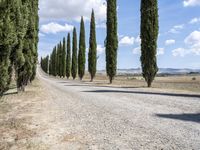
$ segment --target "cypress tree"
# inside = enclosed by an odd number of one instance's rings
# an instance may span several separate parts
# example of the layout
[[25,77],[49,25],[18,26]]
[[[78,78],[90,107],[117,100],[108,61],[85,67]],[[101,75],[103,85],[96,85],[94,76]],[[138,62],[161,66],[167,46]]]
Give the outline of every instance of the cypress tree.
[[58,70],[57,65],[57,54],[56,50],[57,52],[56,47],[54,47],[52,55],[52,75],[55,76],[57,75],[57,68]]
[[141,45],[141,50],[142,54],[141,56],[141,60],[143,75],[147,83],[148,87],[151,87],[151,85],[158,71],[156,55],[157,51],[157,43],[159,27],[158,18],[158,4],[157,0],[141,0]]
[[61,79],[62,76],[63,69],[62,58],[62,43],[60,40],[59,47],[59,59],[58,57],[59,61],[59,75]]
[[39,19],[38,10],[39,0],[35,0],[31,1],[32,3],[32,13],[33,13],[32,17],[33,23],[32,21],[33,27],[33,36],[32,43],[33,41],[32,54],[33,59],[32,62],[33,60],[32,69],[32,74],[30,78],[30,82],[31,82],[35,79],[36,73],[37,64],[38,54],[37,52],[38,46],[39,37],[38,39],[39,23]]
[[48,71],[49,65],[49,56],[44,57],[46,58],[41,58],[41,66],[42,70],[46,73],[48,73],[49,69]]
[[37,52],[38,34],[38,29],[36,28],[38,25],[38,20],[34,18],[38,18],[38,14],[33,13],[35,12],[38,13],[38,1],[24,0],[22,2],[22,3],[26,8],[27,6],[28,14],[28,19],[27,17],[28,24],[25,36],[23,42],[23,53],[25,60],[25,62],[23,66],[19,69],[18,70],[18,75],[17,84],[18,90],[23,91],[25,90],[25,87],[28,83],[29,82],[33,80],[35,76],[36,65],[37,59]]
[[72,53],[73,51],[72,56],[72,65],[71,72],[73,79],[75,79],[77,74],[77,38],[76,29],[74,26],[73,33],[73,44]]
[[53,53],[50,54],[49,63],[49,75],[53,75],[52,72],[52,61]]
[[61,43],[57,44],[57,74],[60,78],[61,76],[61,67],[62,69],[61,64],[61,58],[60,60],[61,54]]
[[83,17],[81,17],[80,32],[79,47],[78,62],[78,74],[81,81],[85,73],[85,51],[86,47],[85,40],[85,27]]
[[107,0],[107,29],[106,46],[106,68],[107,74],[109,77],[109,78],[111,84],[116,74],[117,66],[117,55],[118,43],[117,26],[117,4],[116,0]]
[[66,42],[65,38],[63,38],[62,51],[62,77],[65,77],[66,75]]
[[97,51],[96,36],[95,21],[95,19],[94,10],[92,10],[91,18],[90,31],[89,49],[88,58],[88,69],[91,77],[91,81],[93,81],[93,77],[94,78],[96,74],[96,70],[97,56]]
[[10,77],[9,73],[10,71],[10,59],[11,51],[13,46],[16,45],[17,40],[15,30],[15,24],[13,19],[12,21],[12,14],[13,16],[12,10],[14,6],[13,3],[13,1],[10,2],[6,0],[4,1],[0,1],[0,42],[0,96],[2,96],[5,91],[9,89]]
[[66,66],[66,77],[69,79],[71,71],[71,42],[70,33],[68,33],[67,42],[67,51]]
[[38,0],[30,1],[32,0],[18,0],[12,1],[7,0],[0,1],[0,52],[1,50],[0,59],[0,72],[4,72],[0,76],[0,94],[7,90],[9,85],[11,81],[12,72],[15,67],[15,74],[17,78],[17,86],[19,90],[24,90],[25,84],[26,86],[30,80],[31,82],[34,78],[36,73],[37,52],[38,34]]

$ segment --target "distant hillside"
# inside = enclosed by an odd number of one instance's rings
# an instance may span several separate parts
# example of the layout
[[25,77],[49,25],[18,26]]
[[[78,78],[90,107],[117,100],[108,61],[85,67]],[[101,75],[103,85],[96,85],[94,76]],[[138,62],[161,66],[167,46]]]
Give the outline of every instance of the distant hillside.
[[[179,74],[177,75],[181,74],[179,75],[184,74],[199,73],[200,73],[200,69],[189,69],[187,68],[181,69],[165,68],[160,68],[158,74],[165,74],[174,75]],[[142,71],[141,68],[133,68],[129,69],[118,69],[117,72],[118,75],[129,74],[141,74]],[[100,73],[105,74],[106,71],[105,70],[101,70],[97,72]]]

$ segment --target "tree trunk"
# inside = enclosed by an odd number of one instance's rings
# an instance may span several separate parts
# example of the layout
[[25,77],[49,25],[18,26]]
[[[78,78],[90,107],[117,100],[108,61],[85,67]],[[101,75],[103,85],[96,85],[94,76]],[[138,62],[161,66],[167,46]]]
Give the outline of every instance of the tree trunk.
[[90,82],[93,82],[93,78],[92,76]]
[[113,80],[112,76],[111,78],[110,76],[110,84],[112,84]]
[[149,79],[148,84],[147,82],[149,89],[151,87],[152,83]]

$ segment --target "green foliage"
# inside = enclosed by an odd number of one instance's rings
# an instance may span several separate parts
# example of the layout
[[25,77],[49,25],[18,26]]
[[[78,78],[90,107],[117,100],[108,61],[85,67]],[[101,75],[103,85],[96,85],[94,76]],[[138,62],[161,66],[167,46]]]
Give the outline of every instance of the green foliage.
[[142,0],[141,3],[141,36],[141,50],[142,52],[141,59],[143,75],[148,85],[148,87],[151,87],[151,85],[158,71],[156,55],[157,53],[157,42],[159,29],[158,16],[158,4],[157,0]]
[[61,66],[60,66],[62,70],[62,74],[61,72],[62,77],[65,77],[66,75],[66,42],[65,38],[63,38],[62,51],[61,57],[62,61],[61,59],[62,63]]
[[41,58],[41,66],[42,70],[46,73],[48,73],[49,63],[49,56],[44,57],[46,58]]
[[28,83],[28,82],[33,80],[35,76],[36,72],[37,54],[38,32],[38,0],[33,0],[35,1],[29,0],[1,0],[0,3],[0,52],[1,50],[0,59],[0,72],[4,72],[0,76],[0,91],[1,95],[5,90],[7,90],[11,80],[13,69],[14,67],[17,80],[17,85],[18,89],[24,90],[24,88]]
[[95,21],[95,19],[94,10],[92,10],[91,20],[90,29],[90,35],[89,46],[88,61],[88,69],[91,77],[91,81],[93,81],[93,77],[94,78],[96,74],[96,70],[97,56],[97,51],[96,36]]
[[17,39],[15,31],[15,23],[13,19],[12,21],[12,16],[13,2],[4,1],[0,1],[0,41],[0,96],[8,89],[10,81],[10,73],[12,72],[11,70],[10,63],[11,65],[10,57],[12,48],[12,46],[13,48],[17,41]]
[[78,62],[78,74],[81,81],[85,73],[85,53],[86,49],[85,38],[85,29],[83,17],[81,17],[80,33],[79,46]]
[[77,74],[77,39],[76,28],[74,28],[73,33],[73,41],[72,56],[72,65],[71,72],[73,79],[75,79]]
[[57,51],[55,46],[50,56],[49,65],[49,74],[55,76],[57,75]]
[[117,26],[117,7],[116,0],[107,0],[107,29],[106,46],[106,67],[107,75],[109,76],[110,82],[111,84],[116,74],[117,66],[117,55],[118,43]]
[[68,33],[67,42],[67,51],[66,66],[66,77],[69,78],[71,73],[71,42],[70,33]]

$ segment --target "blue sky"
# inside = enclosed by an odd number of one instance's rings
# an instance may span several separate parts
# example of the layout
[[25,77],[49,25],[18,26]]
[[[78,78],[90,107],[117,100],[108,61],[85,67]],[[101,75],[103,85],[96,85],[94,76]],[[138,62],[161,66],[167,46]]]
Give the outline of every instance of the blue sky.
[[[158,64],[159,68],[200,68],[200,0],[158,0],[159,4],[159,17],[160,25],[158,45]],[[75,26],[79,36],[79,24],[80,16],[84,16],[85,20],[86,34],[86,42],[88,48],[89,36],[89,27],[90,23],[89,21],[91,10],[93,7],[96,13],[96,17],[98,52],[99,57],[98,62],[98,70],[105,69],[105,57],[104,40],[106,36],[106,30],[105,26],[106,18],[106,5],[105,0],[67,0],[69,1],[63,0],[40,0],[40,25],[39,56],[44,56],[51,53],[53,48],[64,36],[66,37],[68,32],[71,33],[73,26]],[[122,69],[129,68],[140,68],[140,40],[139,36],[140,32],[140,0],[118,0],[118,32],[119,38],[118,61],[118,68]]]

